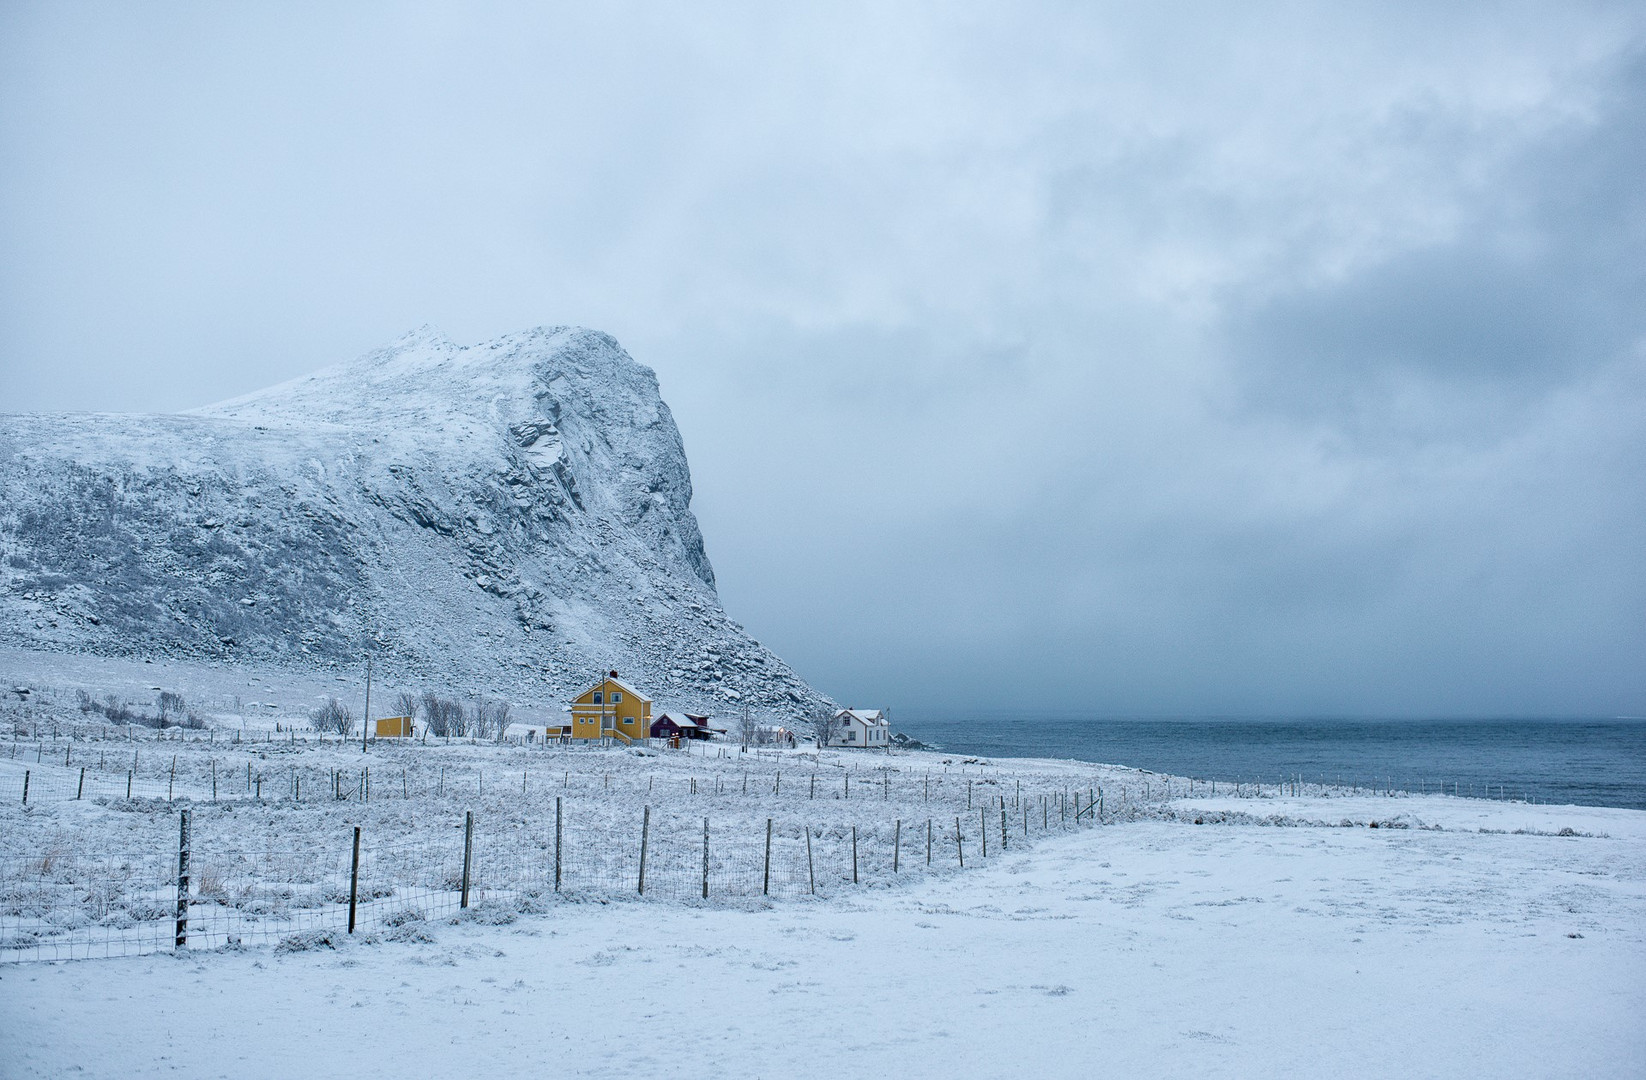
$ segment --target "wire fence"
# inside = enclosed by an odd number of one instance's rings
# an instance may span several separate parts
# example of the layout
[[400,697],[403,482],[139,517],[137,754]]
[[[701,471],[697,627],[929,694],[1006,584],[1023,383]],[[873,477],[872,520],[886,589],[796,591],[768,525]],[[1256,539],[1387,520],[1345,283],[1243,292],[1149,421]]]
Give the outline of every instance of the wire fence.
[[[523,795],[601,787],[602,791],[650,794],[658,778],[622,775],[591,778],[587,771],[562,775],[541,762],[516,768],[377,764],[346,768],[264,762],[235,764],[218,760],[162,760],[140,761],[123,770],[104,761],[86,765],[0,761],[0,802],[28,805],[46,802],[109,799],[300,804],[321,801],[373,801],[486,794],[488,790],[513,790]],[[1149,804],[1194,794],[1246,798],[1442,795],[1535,802],[1502,786],[1418,781],[1408,788],[1393,781],[1305,781],[1301,777],[1262,781],[1225,782],[1164,778],[1127,785],[1128,796]],[[889,772],[866,783],[848,775],[826,777],[820,794],[817,774],[778,776],[779,788],[787,781],[791,797],[872,799],[881,795],[881,782],[889,789],[894,779]],[[682,776],[663,781],[690,788],[690,793],[734,793],[738,778],[719,776],[705,781]],[[1000,798],[997,780],[981,781],[976,797]],[[954,793],[952,778],[928,780],[927,793],[940,784],[946,796]],[[900,775],[895,780],[903,793],[914,780]],[[772,774],[753,774],[756,782],[771,785]]]
[[[272,942],[298,948],[307,937],[361,932],[416,937],[420,922],[464,914],[539,910],[554,899],[730,903],[822,896],[970,869],[1049,834],[1113,822],[1175,815],[1170,799],[1200,795],[1255,799],[1401,793],[1398,783],[1280,777],[1268,782],[1198,780],[1127,770],[1010,773],[975,760],[905,762],[891,756],[735,755],[732,747],[630,748],[602,753],[581,748],[497,746],[438,754],[434,746],[337,744],[288,738],[250,743],[188,735],[141,740],[70,737],[24,743],[15,734],[0,753],[0,803],[43,834],[57,811],[36,812],[40,804],[96,799],[154,825],[198,813],[215,826],[215,839],[191,844],[185,830],[174,845],[124,837],[103,842],[116,853],[76,850],[73,841],[29,839],[29,830],[0,833],[0,961],[52,960]],[[324,839],[309,845],[265,836],[278,849],[254,851],[253,822]]]
[[[207,949],[268,941],[300,942],[307,934],[395,928],[455,913],[461,908],[461,859],[440,858],[426,848],[384,847],[363,849],[356,869],[349,851],[189,851],[186,860],[177,853],[63,854],[0,857],[0,961],[39,961],[134,955],[184,949]],[[470,900],[484,897],[484,889],[474,888]]]
[[[749,769],[737,775],[718,768],[711,777],[637,775],[631,771],[591,772],[589,764],[600,751],[583,747],[498,748],[499,755],[516,754],[516,765],[433,763],[417,747],[374,744],[371,758],[355,753],[360,744],[291,739],[246,744],[179,737],[123,746],[120,740],[37,739],[32,745],[11,740],[0,755],[0,804],[129,798],[223,802],[306,803],[322,800],[363,802],[397,798],[485,796],[487,790],[512,789],[524,795],[558,789],[564,794],[597,783],[604,793],[650,794],[655,783],[690,785],[690,794],[733,792],[740,783],[746,795],[751,784],[793,797],[866,799],[910,793],[914,786],[958,798],[955,784],[969,781],[927,770],[925,777],[890,766],[854,772],[814,767],[785,772],[782,756],[750,754]],[[1443,780],[1289,775],[1229,780],[1179,778],[1140,772],[1126,790],[1139,801],[1152,802],[1188,795],[1222,795],[1243,798],[1444,795],[1536,803],[1537,798],[1504,785]],[[1012,776],[995,771],[991,778],[979,778],[976,798],[998,797]],[[334,766],[316,764],[305,755],[331,746]],[[704,747],[701,752],[727,755],[728,747]],[[670,756],[689,763],[693,755],[674,750]]]
[[0,962],[63,960],[274,943],[280,948],[302,948],[337,934],[365,932],[416,938],[419,923],[471,913],[541,911],[549,901],[612,900],[715,903],[835,895],[854,888],[883,887],[931,874],[956,872],[1049,834],[1098,824],[1098,808],[1077,797],[1057,815],[1043,802],[1034,814],[981,805],[974,816],[842,823],[736,818],[717,827],[713,818],[644,809],[638,823],[614,816],[609,803],[555,801],[552,830],[488,829],[467,813],[461,830],[383,844],[359,832],[310,849],[273,851],[216,850],[190,841],[190,809],[178,811],[179,839],[172,850],[102,854],[59,851],[0,857]]

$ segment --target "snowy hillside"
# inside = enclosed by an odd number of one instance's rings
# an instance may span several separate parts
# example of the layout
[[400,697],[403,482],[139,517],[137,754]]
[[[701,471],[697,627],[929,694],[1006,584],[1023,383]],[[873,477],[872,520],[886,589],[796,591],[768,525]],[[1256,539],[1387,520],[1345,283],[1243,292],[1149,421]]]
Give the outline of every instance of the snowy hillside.
[[723,613],[691,505],[691,481],[681,439],[651,370],[633,361],[610,336],[577,328],[543,328],[466,348],[426,328],[363,358],[239,399],[184,415],[20,415],[0,417],[0,646],[325,668],[360,664],[370,652],[385,673],[502,692],[563,693],[614,667],[667,705],[802,711],[819,696]]

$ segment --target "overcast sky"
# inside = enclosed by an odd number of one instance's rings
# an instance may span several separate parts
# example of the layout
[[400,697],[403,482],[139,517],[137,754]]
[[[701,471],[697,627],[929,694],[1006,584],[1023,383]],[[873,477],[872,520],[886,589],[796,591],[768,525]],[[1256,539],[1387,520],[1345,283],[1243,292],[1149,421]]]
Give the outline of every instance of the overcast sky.
[[704,530],[727,610],[825,692],[858,705],[1032,707],[1124,714],[1646,714],[1646,10],[1637,4],[830,4],[808,15],[786,5],[548,6],[29,4],[0,5],[0,410],[186,410],[362,353],[426,322],[467,343],[545,323],[603,328],[658,373],[686,440]]

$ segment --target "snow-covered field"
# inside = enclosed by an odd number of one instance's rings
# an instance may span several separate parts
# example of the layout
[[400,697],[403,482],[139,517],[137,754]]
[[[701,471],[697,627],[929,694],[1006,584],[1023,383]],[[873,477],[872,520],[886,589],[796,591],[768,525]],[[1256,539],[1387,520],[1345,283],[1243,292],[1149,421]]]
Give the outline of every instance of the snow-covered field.
[[[1241,788],[1076,762],[970,759],[936,753],[738,752],[738,748],[570,750],[490,744],[319,743],[284,706],[259,722],[211,713],[207,730],[163,733],[93,722],[61,685],[9,706],[0,751],[0,935],[23,962],[0,963],[0,1076],[520,1075],[855,1076],[1327,1075],[1640,1077],[1646,1065],[1646,812],[1322,789]],[[180,809],[192,818],[189,948],[171,951]],[[344,932],[352,832],[363,833],[360,932]],[[475,814],[474,905],[459,908],[463,819]],[[562,812],[564,889],[553,890],[556,803]],[[711,896],[701,896],[703,820],[711,823]],[[648,828],[648,893],[637,890],[641,822]],[[273,701],[297,700],[296,689],[263,675]],[[200,702],[215,688],[184,686]]]
[[[3,1076],[579,1075],[594,1076],[1414,1076],[1641,1077],[1646,1060],[1646,814],[1574,808],[1530,808],[1436,798],[1402,801],[1412,829],[1138,821],[1051,837],[961,874],[924,878],[911,885],[739,908],[643,903],[562,903],[541,914],[426,924],[411,940],[346,940],[297,952],[265,949],[0,967]],[[1266,806],[1302,818],[1368,817],[1385,800],[1299,800]]]
[[[481,1071],[502,1075],[853,1076],[1327,1075],[1646,1076],[1646,813],[1414,796],[1242,794],[1125,770],[1065,762],[971,761],[922,752],[887,756],[589,751],[489,746],[405,747],[280,744],[96,740],[83,731],[66,768],[47,762],[66,742],[16,740],[19,756],[0,758],[0,784],[21,767],[73,776],[79,762],[116,747],[166,765],[176,753],[188,798],[72,798],[68,792],[0,810],[7,853],[152,850],[174,860],[178,807],[193,808],[196,850],[308,850],[329,866],[343,866],[352,825],[419,854],[456,858],[463,810],[476,810],[483,844],[547,852],[555,795],[577,809],[581,841],[631,852],[644,806],[662,837],[697,843],[704,816],[746,869],[757,865],[766,817],[776,819],[787,871],[768,900],[757,876],[718,866],[712,899],[634,895],[623,863],[612,882],[527,900],[501,890],[463,914],[452,905],[348,937],[334,920],[236,947],[55,963],[0,964],[0,1076],[429,1076]],[[290,796],[289,774],[360,770],[364,761],[384,778],[372,800]],[[261,803],[241,791],[213,805],[202,790],[211,763],[241,782],[246,761],[271,775]],[[1074,792],[1105,788],[1104,825],[1067,821]],[[997,820],[1004,795],[1010,847],[981,856],[974,827]],[[802,828],[812,829],[821,881],[815,897],[798,875]],[[857,826],[861,884],[850,884],[845,837]],[[939,820],[936,865],[925,869],[925,819]],[[902,820],[900,872],[890,869],[892,821]],[[961,817],[966,870],[946,847]]]

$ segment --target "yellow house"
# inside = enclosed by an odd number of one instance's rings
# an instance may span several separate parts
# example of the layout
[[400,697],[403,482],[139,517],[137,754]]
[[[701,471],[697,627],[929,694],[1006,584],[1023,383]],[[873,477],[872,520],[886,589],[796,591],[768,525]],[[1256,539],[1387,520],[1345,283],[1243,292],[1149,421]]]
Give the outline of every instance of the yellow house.
[[396,717],[378,718],[375,722],[375,737],[380,738],[410,738],[413,734],[413,725],[411,717]]
[[625,742],[641,740],[650,736],[652,700],[618,680],[616,671],[611,671],[607,677],[575,698],[571,707],[572,718],[571,737],[578,739],[597,739],[603,737],[613,737]]

